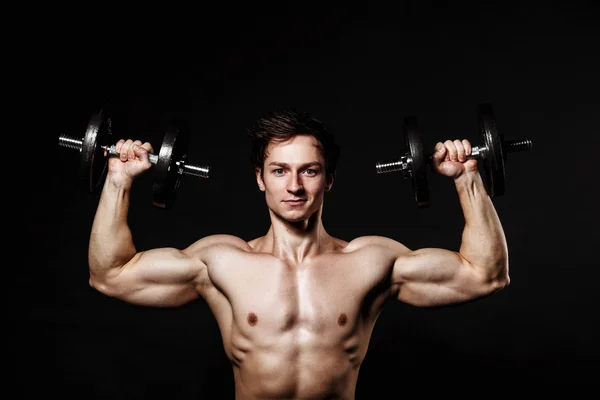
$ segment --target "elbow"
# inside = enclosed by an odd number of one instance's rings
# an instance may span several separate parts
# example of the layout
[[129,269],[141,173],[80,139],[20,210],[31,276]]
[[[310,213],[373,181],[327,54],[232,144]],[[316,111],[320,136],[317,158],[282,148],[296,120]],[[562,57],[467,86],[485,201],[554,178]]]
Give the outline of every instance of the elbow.
[[494,292],[499,291],[504,289],[510,285],[510,278],[508,275],[501,277],[495,279],[492,283],[492,288]]
[[110,297],[116,297],[118,298],[121,294],[118,289],[118,286],[110,283],[105,277],[100,277],[90,273],[89,282],[90,287],[103,294]]
[[100,291],[102,291],[103,287],[103,284],[96,278],[91,274],[90,273],[89,281],[89,285],[94,289]]
[[502,290],[509,286],[511,282],[509,274],[508,262],[503,260],[492,264],[482,265],[477,266],[473,264],[470,264],[473,269],[477,271],[477,285],[483,294],[491,294]]
[[110,292],[108,285],[104,282],[96,277],[92,275],[90,275],[89,282],[90,287],[101,293],[106,295],[110,295],[111,290]]
[[504,289],[510,285],[511,281],[509,273],[508,264],[507,260],[499,264],[495,270],[498,271],[490,277],[491,286],[493,291],[499,291]]

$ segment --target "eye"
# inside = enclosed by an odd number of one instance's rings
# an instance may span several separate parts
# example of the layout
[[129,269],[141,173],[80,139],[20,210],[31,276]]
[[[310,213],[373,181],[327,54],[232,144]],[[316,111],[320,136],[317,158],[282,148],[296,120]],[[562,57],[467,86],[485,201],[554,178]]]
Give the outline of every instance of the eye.
[[274,173],[278,175],[283,173],[283,169],[282,168],[278,168],[278,169],[273,170]]
[[317,171],[313,169],[307,169],[306,172],[308,175],[313,175],[317,174]]

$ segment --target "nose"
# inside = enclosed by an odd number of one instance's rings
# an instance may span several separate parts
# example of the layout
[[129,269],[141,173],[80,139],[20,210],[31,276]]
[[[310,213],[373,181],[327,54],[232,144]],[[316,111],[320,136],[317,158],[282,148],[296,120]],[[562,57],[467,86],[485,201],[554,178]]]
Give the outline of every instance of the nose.
[[288,182],[287,188],[288,192],[293,193],[299,193],[303,191],[303,184],[301,179],[300,174],[296,173],[290,174],[290,178]]

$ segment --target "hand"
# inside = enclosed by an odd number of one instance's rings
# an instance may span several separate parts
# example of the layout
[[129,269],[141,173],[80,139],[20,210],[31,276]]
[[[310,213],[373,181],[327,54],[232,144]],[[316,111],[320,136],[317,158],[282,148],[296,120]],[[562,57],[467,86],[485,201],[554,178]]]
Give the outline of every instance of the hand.
[[153,148],[151,144],[147,142],[143,144],[140,140],[127,140],[121,139],[115,145],[117,153],[119,153],[119,157],[110,157],[108,165],[108,172],[111,176],[112,182],[119,182],[125,184],[131,184],[133,180],[147,170],[151,168],[152,165],[149,159],[148,153],[153,153]]
[[477,159],[467,159],[466,157],[471,155],[472,147],[468,140],[464,139],[462,140],[446,140],[444,143],[438,142],[435,147],[435,152],[432,157],[432,167],[433,171],[445,176],[451,177],[456,179],[466,172],[473,172],[477,171]]

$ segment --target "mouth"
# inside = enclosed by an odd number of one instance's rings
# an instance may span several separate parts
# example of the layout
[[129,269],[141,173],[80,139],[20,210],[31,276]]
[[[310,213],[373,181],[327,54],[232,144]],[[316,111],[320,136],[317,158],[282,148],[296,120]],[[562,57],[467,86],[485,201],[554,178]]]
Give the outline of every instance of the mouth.
[[299,205],[303,204],[308,200],[300,199],[297,199],[293,200],[287,200],[283,202],[289,205]]

